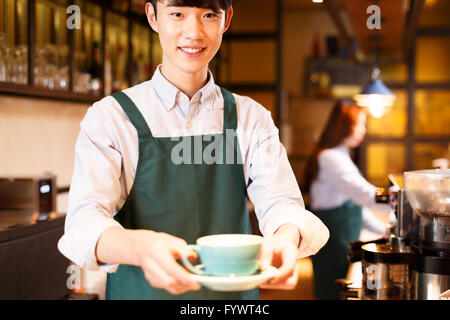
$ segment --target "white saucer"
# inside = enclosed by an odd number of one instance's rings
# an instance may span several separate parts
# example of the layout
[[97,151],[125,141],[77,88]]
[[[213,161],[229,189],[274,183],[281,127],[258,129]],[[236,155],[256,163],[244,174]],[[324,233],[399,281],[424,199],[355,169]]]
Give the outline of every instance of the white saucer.
[[209,276],[195,275],[194,273],[191,277],[195,280],[202,284],[203,286],[215,291],[243,291],[250,290],[266,282],[278,274],[278,270],[274,267],[270,267],[265,270],[257,274],[249,276],[231,276],[227,277]]

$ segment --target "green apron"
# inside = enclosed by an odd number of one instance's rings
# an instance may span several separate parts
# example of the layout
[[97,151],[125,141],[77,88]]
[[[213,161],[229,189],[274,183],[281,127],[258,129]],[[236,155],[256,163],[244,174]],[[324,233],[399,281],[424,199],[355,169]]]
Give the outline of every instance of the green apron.
[[346,278],[348,266],[347,256],[349,251],[349,246],[350,242],[359,239],[362,226],[362,208],[350,200],[336,208],[325,210],[315,210],[314,212],[319,219],[326,225],[330,232],[329,240],[326,244],[316,255],[312,256],[314,274],[315,294],[316,298],[325,300],[338,299],[339,291],[335,282],[336,279]]
[[[127,229],[147,229],[159,232],[164,232],[183,239],[188,243],[195,243],[196,239],[204,235],[233,233],[246,234],[250,233],[250,222],[246,199],[246,187],[242,163],[236,134],[237,122],[237,113],[235,100],[231,93],[221,88],[224,101],[224,115],[223,132],[219,134],[193,136],[173,138],[169,137],[154,138],[142,115],[128,96],[121,91],[111,95],[117,100],[136,129],[138,134],[139,156],[133,185],[123,207],[114,217]],[[259,299],[259,289],[241,292],[218,292],[203,288],[198,291],[192,291],[179,295],[172,295],[164,290],[152,287],[145,278],[141,269],[135,266],[119,265],[117,272],[107,274],[106,299],[238,299]],[[172,161],[173,151],[180,149],[180,143],[190,142],[191,151],[187,155],[182,152],[190,149],[186,147],[174,155],[188,160],[181,163]],[[210,154],[216,159],[221,159],[206,165],[203,152]],[[235,133],[229,138],[229,130]],[[230,156],[234,161],[230,164]]]

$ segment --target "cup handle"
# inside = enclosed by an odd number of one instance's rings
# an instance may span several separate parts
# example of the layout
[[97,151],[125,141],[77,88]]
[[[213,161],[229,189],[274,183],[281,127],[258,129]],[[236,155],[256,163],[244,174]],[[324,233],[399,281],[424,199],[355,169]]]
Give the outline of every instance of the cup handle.
[[[185,266],[186,266],[189,271],[198,275],[205,275],[205,272],[200,268],[203,268],[203,265],[198,265],[194,266],[190,263],[185,254],[182,254],[182,261],[184,265]],[[188,246],[198,253],[199,248],[198,245],[192,245],[192,244]]]

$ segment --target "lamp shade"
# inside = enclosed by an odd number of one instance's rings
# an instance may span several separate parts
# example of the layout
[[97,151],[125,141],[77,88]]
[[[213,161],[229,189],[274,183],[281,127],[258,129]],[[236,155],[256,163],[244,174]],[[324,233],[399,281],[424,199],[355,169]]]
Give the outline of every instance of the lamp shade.
[[353,96],[358,105],[363,107],[367,107],[372,115],[376,118],[380,118],[386,113],[387,109],[393,105],[395,97],[391,90],[379,79],[379,69],[376,68],[373,72],[372,79],[366,86],[360,94]]
[[389,95],[393,96],[393,94],[391,90],[386,86],[384,84],[380,79],[375,79],[377,80],[373,80],[367,84],[367,85],[360,94],[363,95],[375,94],[384,95]]

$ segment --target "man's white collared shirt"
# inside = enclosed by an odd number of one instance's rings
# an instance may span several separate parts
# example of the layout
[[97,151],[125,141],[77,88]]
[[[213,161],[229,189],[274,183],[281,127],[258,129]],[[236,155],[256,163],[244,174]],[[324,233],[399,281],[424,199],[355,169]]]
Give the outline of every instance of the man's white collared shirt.
[[[76,144],[74,170],[69,195],[68,209],[64,236],[59,240],[58,248],[67,258],[83,268],[113,272],[117,269],[117,265],[102,265],[97,262],[95,252],[97,242],[101,234],[108,228],[121,225],[113,218],[123,205],[133,184],[138,156],[138,138],[137,131],[113,96],[108,96],[90,106],[80,125],[80,131]],[[305,257],[316,253],[326,242],[329,236],[328,230],[317,217],[305,209],[301,193],[287,157],[285,149],[279,141],[278,130],[274,124],[269,111],[250,98],[233,94],[236,101],[238,118],[237,133],[249,199],[253,203],[261,232],[265,236],[271,236],[282,224],[293,223],[299,227],[302,239],[299,251],[299,257]],[[150,80],[124,90],[142,114],[155,138],[217,134],[223,132],[223,117],[224,101],[219,87],[215,84],[211,72],[208,81],[191,99],[163,77],[159,66]]]

